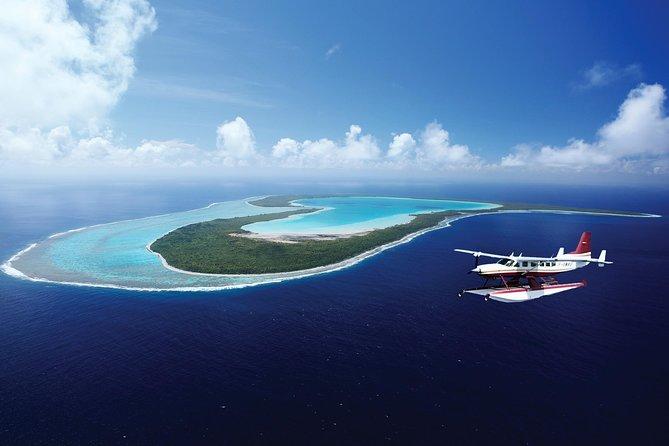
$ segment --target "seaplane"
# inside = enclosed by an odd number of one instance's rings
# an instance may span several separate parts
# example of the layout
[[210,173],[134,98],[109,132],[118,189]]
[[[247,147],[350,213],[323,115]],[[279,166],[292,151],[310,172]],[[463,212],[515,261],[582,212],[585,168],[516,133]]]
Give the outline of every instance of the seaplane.
[[[554,276],[558,274],[578,269],[595,262],[600,267],[614,263],[606,260],[606,250],[602,250],[598,258],[591,258],[591,232],[582,232],[581,238],[573,251],[566,253],[564,248],[560,248],[555,256],[549,257],[529,257],[512,253],[508,255],[504,255],[461,249],[454,249],[458,252],[473,255],[476,263],[470,273],[475,273],[486,279],[482,287],[463,290],[458,294],[460,298],[464,293],[469,293],[484,296],[486,300],[491,299],[507,303],[522,302],[586,286],[586,280],[570,283],[558,283]],[[498,259],[497,263],[479,264],[480,257]]]

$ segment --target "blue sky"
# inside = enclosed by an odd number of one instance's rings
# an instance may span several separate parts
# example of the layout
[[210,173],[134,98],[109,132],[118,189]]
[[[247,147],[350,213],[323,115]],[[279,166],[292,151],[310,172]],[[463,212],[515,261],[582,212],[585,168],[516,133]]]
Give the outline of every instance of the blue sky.
[[[72,53],[50,55],[60,49],[18,47],[4,59],[17,60],[25,51],[38,60],[56,60],[60,68],[34,66],[34,78],[66,77],[70,83],[60,91],[44,87],[42,94],[63,98],[88,79],[86,66],[101,84],[62,111],[61,121],[44,122],[37,108],[50,101],[34,99],[19,110],[29,118],[11,121],[18,114],[6,106],[4,124],[14,139],[4,141],[5,158],[15,161],[22,146],[13,142],[39,132],[39,140],[56,152],[38,157],[56,165],[64,159],[104,158],[123,165],[124,158],[170,153],[166,158],[189,166],[188,153],[219,151],[224,154],[206,164],[233,167],[277,163],[273,148],[285,137],[286,167],[313,167],[313,153],[323,157],[325,165],[336,164],[330,151],[348,151],[341,168],[391,165],[395,169],[438,171],[490,168],[498,173],[503,158],[516,153],[506,166],[527,168],[536,163],[548,168],[555,162],[575,176],[593,165],[603,172],[625,171],[631,179],[647,177],[649,172],[665,175],[669,165],[669,120],[662,109],[650,124],[623,142],[610,140],[631,122],[643,126],[644,112],[630,117],[603,137],[603,126],[623,120],[618,109],[634,96],[650,110],[665,107],[665,89],[669,84],[669,7],[660,2],[471,2],[415,1],[409,2],[203,1],[119,0],[117,4],[34,0],[28,4],[63,15],[56,24],[51,18],[24,30],[20,15],[34,13],[19,5],[2,39],[58,34]],[[396,135],[407,134],[402,163],[388,161],[386,154]],[[119,46],[116,38],[105,41],[93,32],[104,25],[128,41]],[[70,42],[62,28],[82,27]],[[72,68],[62,76],[62,66],[84,67],[84,75]],[[90,53],[77,54],[79,46],[91,46]],[[314,148],[312,142],[322,140],[331,146]],[[110,60],[101,62],[91,53],[101,53]],[[138,151],[147,140],[154,145]],[[4,142],[0,137],[0,161]],[[586,145],[574,146],[574,138]]]
[[[137,79],[112,116],[131,139],[156,138],[180,138],[204,144],[211,143],[213,129],[221,121],[240,115],[252,126],[260,146],[270,147],[280,135],[300,139],[341,136],[352,122],[382,139],[390,140],[392,132],[413,131],[436,119],[450,131],[453,139],[494,156],[523,141],[560,144],[571,137],[591,137],[600,125],[612,118],[629,90],[641,81],[669,85],[669,38],[667,10],[658,15],[659,2],[643,5],[626,2],[413,2],[253,2],[177,2],[153,1],[160,27],[138,46]],[[573,86],[583,81],[582,73],[599,61],[620,67],[638,63],[641,75],[622,78],[600,87],[577,91]],[[144,80],[229,94],[229,102],[213,93],[210,99],[161,95],[142,84]],[[326,51],[336,45],[340,49],[326,59]]]

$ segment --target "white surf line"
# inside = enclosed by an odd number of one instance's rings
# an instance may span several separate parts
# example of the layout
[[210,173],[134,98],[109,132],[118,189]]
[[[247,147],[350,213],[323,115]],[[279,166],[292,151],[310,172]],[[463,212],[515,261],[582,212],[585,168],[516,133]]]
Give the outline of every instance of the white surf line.
[[[211,208],[216,205],[221,204],[226,202],[214,202],[206,206],[199,208],[182,211],[178,211],[142,217],[126,219],[110,222],[94,224],[52,234],[48,236],[43,240],[29,244],[28,246],[15,254],[2,264],[0,266],[0,270],[11,276],[30,280],[51,282],[52,283],[66,283],[76,285],[85,285],[80,283],[51,281],[47,279],[43,279],[33,278],[27,275],[13,267],[12,263],[19,259],[23,255],[44,241],[55,238],[61,237],[68,234],[82,231],[88,229],[98,227],[123,223],[133,221],[151,219],[181,213],[189,213]],[[251,200],[255,200],[268,197],[267,196],[261,197],[256,196],[237,200],[229,200],[227,202],[242,201],[246,204],[256,207],[262,206],[255,206],[248,202]],[[282,211],[269,211],[268,214],[280,212]],[[271,207],[262,207],[266,209],[274,209]]]
[[37,243],[32,243],[22,250],[13,255],[13,256],[0,266],[0,270],[11,276],[19,278],[30,278],[22,272],[16,269],[12,266],[12,262],[17,259],[26,252],[37,246]]
[[282,281],[284,279],[278,280],[269,280],[262,282],[257,282],[237,284],[232,284],[216,286],[191,286],[158,288],[120,285],[100,283],[74,282],[72,281],[58,281],[44,278],[27,276],[19,271],[19,276],[14,276],[20,279],[29,281],[71,286],[101,288],[148,292],[166,292],[170,291],[179,292],[202,292],[217,291],[231,289],[238,289]]
[[[170,266],[160,254],[150,250],[149,247],[155,240],[146,246],[148,250],[158,256],[165,267],[175,272],[185,274],[209,276],[225,278],[261,278],[258,282],[212,286],[159,288],[139,287],[97,283],[86,283],[62,281],[57,281],[41,278],[30,277],[12,267],[10,263],[38,244],[34,243],[17,253],[0,267],[3,272],[18,278],[38,282],[43,282],[79,286],[85,286],[140,291],[174,291],[183,292],[216,291],[231,289],[237,289],[298,279],[337,271],[354,265],[387,249],[406,243],[423,234],[450,226],[452,222],[466,218],[481,215],[497,215],[503,213],[540,213],[598,215],[621,217],[662,217],[657,214],[627,214],[570,210],[532,209],[530,210],[502,210],[465,214],[455,217],[448,217],[436,225],[407,235],[401,239],[374,248],[344,261],[311,269],[282,273],[238,275],[205,273],[201,273],[182,270]],[[77,230],[86,228],[174,214],[172,213],[153,216],[88,226]],[[221,202],[218,202],[196,210],[206,209]],[[16,272],[13,275],[9,271]]]
[[[204,207],[191,210],[181,211],[150,216],[131,219],[127,219],[111,222],[95,224],[77,228],[52,234],[47,237],[46,240],[57,238],[65,235],[82,231],[88,229],[102,226],[113,225],[131,221],[141,220],[155,218],[163,216],[167,216],[175,213],[190,212],[206,209],[223,202],[214,202]],[[31,278],[11,265],[15,261],[21,256],[35,247],[43,241],[39,241],[31,244],[14,255],[0,266],[0,270],[15,277]]]
[[[548,209],[530,209],[526,210],[520,209],[515,210],[500,210],[495,213],[540,213],[563,214],[569,215],[570,214],[592,215],[599,216],[609,216],[631,218],[660,218],[663,216],[658,214],[641,213],[629,214],[625,213],[603,212],[595,212],[574,210]],[[490,212],[485,214],[491,214]]]

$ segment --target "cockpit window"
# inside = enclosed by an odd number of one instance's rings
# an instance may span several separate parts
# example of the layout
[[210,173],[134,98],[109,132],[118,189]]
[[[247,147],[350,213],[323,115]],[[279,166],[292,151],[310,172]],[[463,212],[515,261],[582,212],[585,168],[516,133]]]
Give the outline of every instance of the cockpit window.
[[515,263],[515,261],[511,259],[500,259],[497,263],[501,265],[508,266],[513,266]]

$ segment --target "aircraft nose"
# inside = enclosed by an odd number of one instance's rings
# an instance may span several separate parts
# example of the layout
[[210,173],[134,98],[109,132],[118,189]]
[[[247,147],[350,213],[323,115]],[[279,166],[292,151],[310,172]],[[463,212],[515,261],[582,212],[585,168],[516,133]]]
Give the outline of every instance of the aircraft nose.
[[476,267],[474,268],[469,272],[477,273],[480,273],[481,271],[481,267]]

